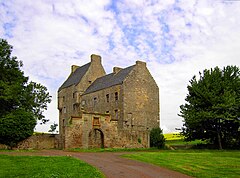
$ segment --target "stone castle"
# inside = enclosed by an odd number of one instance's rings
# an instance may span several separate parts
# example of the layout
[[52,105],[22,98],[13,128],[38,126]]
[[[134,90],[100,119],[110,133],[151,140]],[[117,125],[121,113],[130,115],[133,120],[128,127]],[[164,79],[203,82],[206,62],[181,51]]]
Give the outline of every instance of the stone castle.
[[125,68],[114,67],[112,73],[106,74],[101,62],[101,57],[93,54],[90,62],[82,66],[73,65],[71,68],[71,73],[67,79],[58,90],[59,129],[60,137],[60,148],[68,149],[69,148],[88,148],[103,147],[107,148],[132,147],[149,147],[149,134],[151,129],[155,127],[159,127],[159,89],[157,85],[146,66],[146,62],[136,61],[135,65]]

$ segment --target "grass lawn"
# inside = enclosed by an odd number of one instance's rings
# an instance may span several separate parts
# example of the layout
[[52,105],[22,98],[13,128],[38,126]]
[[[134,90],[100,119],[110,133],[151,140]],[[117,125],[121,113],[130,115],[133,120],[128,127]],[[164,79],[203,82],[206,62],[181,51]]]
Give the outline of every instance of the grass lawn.
[[150,163],[164,167],[181,172],[188,175],[201,178],[208,178],[206,177],[217,178],[221,177],[228,178],[235,178],[240,177],[240,151],[229,151],[207,150],[176,150],[172,151],[164,151],[154,152],[140,153],[125,155],[123,157],[134,159]]
[[100,177],[100,178],[104,177],[102,173],[95,168],[84,162],[80,160],[71,157],[63,156],[56,157],[36,156],[16,156],[0,155],[0,178],[21,178],[19,177],[26,178],[77,178],[81,177],[82,178],[86,177],[87,178],[95,178]]

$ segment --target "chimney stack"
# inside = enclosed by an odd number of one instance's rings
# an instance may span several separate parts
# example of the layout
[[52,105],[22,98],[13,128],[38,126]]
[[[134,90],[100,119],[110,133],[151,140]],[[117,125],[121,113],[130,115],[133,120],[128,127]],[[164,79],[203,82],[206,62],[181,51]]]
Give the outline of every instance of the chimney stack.
[[146,67],[146,62],[140,61],[136,61],[136,64],[137,66]]
[[119,71],[123,69],[119,67],[114,67],[113,69],[113,73],[115,73],[115,74],[119,72]]
[[91,57],[91,63],[96,63],[100,64],[101,62],[101,56],[100,55],[92,54]]
[[71,73],[74,73],[75,72],[77,68],[78,68],[80,67],[76,65],[72,65],[71,68]]

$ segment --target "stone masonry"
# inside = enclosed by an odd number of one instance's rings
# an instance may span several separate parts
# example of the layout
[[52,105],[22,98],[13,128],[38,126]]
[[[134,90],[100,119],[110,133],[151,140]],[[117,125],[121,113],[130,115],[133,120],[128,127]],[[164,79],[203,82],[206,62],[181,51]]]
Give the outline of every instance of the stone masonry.
[[149,133],[152,128],[159,127],[159,89],[157,85],[146,66],[146,62],[136,61],[136,64],[126,68],[114,67],[112,73],[106,75],[105,71],[101,63],[101,57],[93,54],[91,57],[91,62],[79,67],[75,65],[72,66],[71,74],[58,90],[59,127],[60,138],[60,148],[68,149],[69,148],[88,148],[103,147],[107,148],[132,147],[149,147]]

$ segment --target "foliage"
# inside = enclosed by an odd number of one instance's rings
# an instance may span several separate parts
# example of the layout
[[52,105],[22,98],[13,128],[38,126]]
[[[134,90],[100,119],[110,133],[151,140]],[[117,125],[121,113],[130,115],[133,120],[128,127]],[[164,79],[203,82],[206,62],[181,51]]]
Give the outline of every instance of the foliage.
[[165,139],[163,135],[162,131],[158,126],[157,128],[153,128],[150,133],[150,147],[152,147],[163,148],[165,144]]
[[[124,155],[124,157],[141,161],[153,164],[180,172],[189,175],[193,177],[205,177],[203,178],[212,177],[210,178],[227,177],[231,178],[239,177],[240,167],[239,163],[240,161],[240,151],[228,151],[210,150],[212,151],[206,150],[175,150],[173,151],[168,151],[141,153],[137,153],[129,155]],[[205,159],[210,158],[212,159]]]
[[56,124],[55,122],[51,125],[50,126],[50,130],[47,132],[52,132],[52,134],[55,130],[56,131],[58,124]]
[[41,85],[34,82],[28,82],[28,77],[25,77],[23,70],[21,72],[22,62],[17,60],[17,58],[11,56],[12,50],[12,46],[10,46],[6,40],[0,39],[0,104],[0,143],[8,145],[11,147],[15,146],[18,142],[32,135],[34,127],[36,124],[37,120],[41,120],[43,123],[47,122],[43,115],[43,111],[47,109],[47,103],[50,103],[51,100],[48,92],[46,87]]
[[22,109],[16,109],[18,110],[13,110],[13,111],[3,116],[0,120],[0,129],[1,127],[0,136],[0,143],[8,145],[11,147],[13,147],[20,141],[21,141],[30,136],[33,134],[33,130],[36,124],[36,121],[33,116],[32,113],[26,111]]
[[213,69],[209,70],[204,70],[202,75],[200,72],[200,77],[197,81],[196,75],[190,80],[190,84],[188,87],[188,94],[186,98],[186,104],[180,106],[180,116],[184,118],[184,126],[182,132],[187,140],[192,140],[196,139],[209,140],[212,144],[218,145],[219,149],[222,149],[222,147],[229,147],[233,146],[238,147],[240,146],[240,74],[240,69],[236,66],[227,66],[222,70],[217,67]]
[[78,177],[85,178],[93,177],[97,178],[104,177],[100,171],[86,163],[80,160],[71,157],[61,156],[56,157],[50,156],[52,157],[34,156],[16,156],[0,155],[0,177],[20,177],[29,178],[36,177],[43,178],[41,177],[48,178],[56,178],[54,177],[63,178],[67,177],[70,178],[74,178]]

